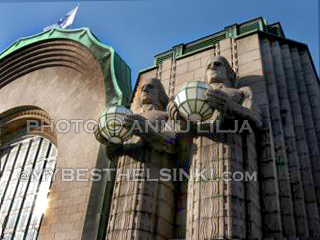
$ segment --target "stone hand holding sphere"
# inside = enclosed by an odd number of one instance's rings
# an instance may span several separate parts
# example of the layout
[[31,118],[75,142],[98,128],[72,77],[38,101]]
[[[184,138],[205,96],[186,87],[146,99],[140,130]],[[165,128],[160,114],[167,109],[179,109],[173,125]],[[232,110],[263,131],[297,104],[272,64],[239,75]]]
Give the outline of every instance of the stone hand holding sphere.
[[220,90],[210,90],[210,89],[206,92],[208,104],[213,108],[221,111],[225,111],[228,106],[229,106],[231,99],[229,95],[224,92]]
[[170,119],[173,120],[178,120],[179,118],[178,108],[176,106],[174,102],[174,101],[173,97],[172,99],[170,99],[168,104],[167,107],[167,111],[169,114]]
[[136,134],[139,135],[139,133],[142,133],[141,130],[144,131],[145,127],[145,125],[146,119],[142,116],[138,114],[132,114],[134,115],[129,115],[125,116],[123,123],[124,123],[124,127],[129,130],[132,134]]

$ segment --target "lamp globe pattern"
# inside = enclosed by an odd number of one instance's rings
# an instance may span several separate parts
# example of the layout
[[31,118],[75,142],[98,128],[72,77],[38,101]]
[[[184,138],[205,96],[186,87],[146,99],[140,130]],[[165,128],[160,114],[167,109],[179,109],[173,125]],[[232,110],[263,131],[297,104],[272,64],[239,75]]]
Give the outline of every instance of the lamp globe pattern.
[[134,114],[130,110],[125,107],[121,106],[111,106],[106,109],[101,115],[99,119],[99,129],[101,134],[109,141],[113,143],[118,144],[122,143],[131,138],[132,134],[129,129],[125,128],[123,125],[125,117],[129,116]]
[[213,114],[213,110],[207,102],[207,98],[206,93],[208,89],[212,90],[212,87],[208,83],[200,81],[190,81],[183,85],[180,89],[175,96],[174,101],[176,105],[181,116],[186,119],[194,122],[199,121],[204,121],[210,118]]

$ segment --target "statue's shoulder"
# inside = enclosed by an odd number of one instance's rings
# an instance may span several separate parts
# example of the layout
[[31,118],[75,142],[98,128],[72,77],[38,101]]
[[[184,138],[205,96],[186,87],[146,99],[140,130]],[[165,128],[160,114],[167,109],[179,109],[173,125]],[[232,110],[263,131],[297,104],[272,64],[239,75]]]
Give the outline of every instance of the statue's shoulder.
[[246,97],[252,98],[253,93],[251,88],[249,86],[246,86],[239,88],[239,91],[243,93],[242,94]]
[[231,97],[232,101],[239,103],[243,101],[244,93],[237,88],[234,88],[228,87],[223,89],[224,92]]
[[247,108],[250,109],[257,111],[255,112],[260,112],[259,108],[256,102],[256,99],[252,90],[251,87],[247,86],[245,86],[238,89],[243,93],[243,97],[244,96],[242,105]]
[[151,110],[153,111],[149,111],[142,114],[142,116],[143,116],[148,119],[152,121],[153,120],[168,120],[169,118],[168,112],[159,110]]

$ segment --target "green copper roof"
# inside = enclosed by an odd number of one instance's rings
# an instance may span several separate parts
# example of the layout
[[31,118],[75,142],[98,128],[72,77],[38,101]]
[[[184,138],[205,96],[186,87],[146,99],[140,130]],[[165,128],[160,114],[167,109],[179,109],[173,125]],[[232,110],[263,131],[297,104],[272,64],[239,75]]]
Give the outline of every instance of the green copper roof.
[[[107,75],[107,71],[111,68],[111,76],[114,88],[116,92],[117,98],[111,102],[117,104],[126,104],[131,93],[131,78],[130,69],[127,65],[112,48],[101,43],[92,33],[88,28],[72,29],[67,29],[56,28],[56,27],[38,34],[27,37],[21,38],[16,41],[8,48],[1,53],[0,54],[0,62],[6,57],[22,48],[34,43],[48,40],[59,39],[63,39],[72,40],[77,42],[83,45],[89,49],[99,63],[104,77],[108,76]],[[109,65],[105,57],[111,54],[111,60]]]

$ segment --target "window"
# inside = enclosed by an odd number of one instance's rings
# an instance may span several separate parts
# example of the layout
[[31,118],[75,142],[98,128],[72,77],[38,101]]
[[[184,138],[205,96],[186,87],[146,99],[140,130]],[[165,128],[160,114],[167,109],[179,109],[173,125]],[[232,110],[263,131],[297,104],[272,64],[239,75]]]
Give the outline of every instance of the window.
[[1,156],[0,174],[0,239],[7,240],[21,240],[25,239],[29,240],[33,240],[37,239],[39,227],[47,204],[47,197],[55,168],[57,159],[57,147],[44,137],[34,136],[16,142],[12,144],[4,150]]

